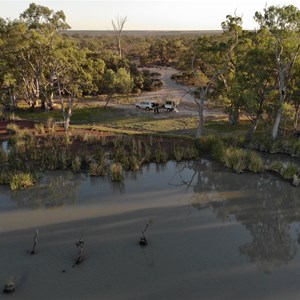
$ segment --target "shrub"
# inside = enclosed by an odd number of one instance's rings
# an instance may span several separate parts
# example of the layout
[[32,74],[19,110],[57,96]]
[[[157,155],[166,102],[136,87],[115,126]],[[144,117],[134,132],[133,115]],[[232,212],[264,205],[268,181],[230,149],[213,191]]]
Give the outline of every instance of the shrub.
[[17,124],[13,123],[11,123],[6,126],[8,127],[6,127],[9,134],[16,134],[20,132],[20,128]]
[[45,134],[45,128],[43,124],[42,123],[38,123],[34,125],[35,133],[38,134]]
[[34,179],[31,173],[17,173],[19,174],[14,174],[11,178],[9,183],[10,185],[11,190],[21,189],[24,188],[32,186],[34,183]]
[[121,164],[119,163],[113,163],[110,167],[110,176],[112,181],[116,181],[119,182],[123,181],[124,177],[123,176],[123,169]]

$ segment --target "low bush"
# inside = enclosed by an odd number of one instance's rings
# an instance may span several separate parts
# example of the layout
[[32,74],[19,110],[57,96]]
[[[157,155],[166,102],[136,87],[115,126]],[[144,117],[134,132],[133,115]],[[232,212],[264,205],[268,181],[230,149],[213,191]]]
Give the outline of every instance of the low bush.
[[35,132],[35,134],[45,134],[45,129],[44,124],[40,123],[36,123],[34,126]]

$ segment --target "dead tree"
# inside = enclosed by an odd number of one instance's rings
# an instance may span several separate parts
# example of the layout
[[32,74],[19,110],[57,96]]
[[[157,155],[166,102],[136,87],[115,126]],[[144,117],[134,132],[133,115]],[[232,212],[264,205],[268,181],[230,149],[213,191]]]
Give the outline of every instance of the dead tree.
[[127,17],[121,18],[123,17],[118,16],[115,20],[116,21],[112,20],[112,24],[115,36],[117,49],[118,49],[119,57],[122,58],[122,53],[121,38],[121,34],[124,26],[127,20]]

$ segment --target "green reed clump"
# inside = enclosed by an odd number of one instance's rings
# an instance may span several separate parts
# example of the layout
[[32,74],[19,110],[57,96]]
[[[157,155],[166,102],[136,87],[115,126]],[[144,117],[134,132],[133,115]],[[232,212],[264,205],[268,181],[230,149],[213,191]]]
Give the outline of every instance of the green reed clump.
[[119,147],[115,148],[115,152],[113,156],[113,160],[117,163],[119,163],[126,169],[128,168],[129,164],[129,156],[124,146],[117,146]]
[[143,152],[142,161],[146,163],[150,162],[152,157],[152,151],[150,145],[148,143],[144,143],[143,148]]
[[103,148],[102,147],[98,147],[95,151],[93,156],[96,162],[102,162],[105,157],[106,159],[106,154]]
[[71,168],[74,173],[78,173],[81,169],[81,157],[77,155],[72,161]]
[[263,160],[259,154],[253,151],[248,150],[246,153],[247,169],[255,173],[259,172],[263,172],[265,170],[265,166]]
[[288,179],[293,179],[294,177],[294,175],[298,175],[299,174],[299,170],[296,164],[292,163],[289,163],[285,166],[284,166],[280,173],[281,174],[283,178]]
[[183,145],[175,145],[174,150],[173,148],[173,153],[176,161],[179,162],[182,160],[183,160],[185,152],[185,149]]
[[199,154],[198,150],[194,144],[190,145],[189,144],[186,148],[185,146],[184,159],[191,160],[199,158]]
[[123,168],[121,164],[119,163],[113,163],[110,167],[110,171],[109,173],[112,181],[120,182],[123,181],[124,178],[123,173]]
[[100,162],[91,162],[89,166],[89,174],[92,176],[104,176],[106,173],[107,164],[103,161],[102,163]]
[[247,165],[246,156],[247,158],[246,152],[245,150],[231,147],[230,147],[226,149],[224,153],[223,161],[225,164],[225,166],[232,169],[238,173],[240,173],[244,171],[246,169]]
[[32,186],[34,183],[34,178],[32,174],[31,173],[27,173],[19,172],[21,173],[14,174],[10,179],[9,185],[10,185],[11,190],[15,190],[24,188]]
[[158,144],[158,145],[155,150],[155,156],[154,158],[156,163],[166,163],[168,159],[168,154],[166,150],[160,145],[162,144]]
[[129,164],[128,166],[129,170],[134,171],[135,171],[139,170],[142,164],[142,162],[137,156],[133,155],[129,156]]
[[216,159],[220,161],[223,159],[225,151],[225,147],[223,141],[219,139],[211,139],[212,143],[210,145],[211,150],[211,155]]
[[209,154],[213,155],[216,159],[221,160],[224,153],[224,142],[219,138],[214,136],[208,135],[209,136],[204,136],[197,140],[196,142],[196,146],[202,155],[203,154]]
[[281,161],[275,160],[277,161],[272,161],[272,162],[269,168],[270,170],[276,172],[280,174],[284,167],[283,163]]
[[274,152],[274,145],[273,147],[274,141],[271,136],[264,134],[258,134],[260,135],[255,135],[248,144],[248,148],[254,149],[265,152],[269,152],[269,153],[273,150]]

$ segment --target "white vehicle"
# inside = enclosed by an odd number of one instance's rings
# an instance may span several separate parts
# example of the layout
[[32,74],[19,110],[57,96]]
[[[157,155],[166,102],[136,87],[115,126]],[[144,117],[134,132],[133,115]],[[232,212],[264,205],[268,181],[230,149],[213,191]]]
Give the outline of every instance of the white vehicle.
[[136,108],[138,109],[142,109],[151,110],[154,108],[155,103],[150,101],[144,101],[146,102],[141,102],[136,104]]
[[176,110],[177,106],[178,105],[174,102],[176,101],[165,101],[164,108],[168,110],[169,111],[171,111]]

